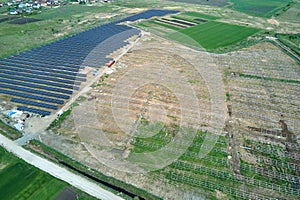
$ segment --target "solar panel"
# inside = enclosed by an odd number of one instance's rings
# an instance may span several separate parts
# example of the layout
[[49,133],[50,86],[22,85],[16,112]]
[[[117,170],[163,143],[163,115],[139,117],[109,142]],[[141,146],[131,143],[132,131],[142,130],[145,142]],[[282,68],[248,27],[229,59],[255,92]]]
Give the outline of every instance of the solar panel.
[[21,70],[22,72],[27,73],[41,75],[49,76],[54,77],[62,78],[72,80],[82,81],[86,81],[86,79],[82,78],[76,76],[76,74],[72,76],[70,76],[63,74],[48,73],[46,72],[29,69],[26,66],[26,69],[21,67],[17,67],[5,66],[0,65],[0,69],[2,69],[12,71],[17,71],[17,72]]
[[[37,79],[53,81],[54,82],[58,82],[67,84],[71,84],[72,85],[76,83],[73,81],[67,80],[56,78],[55,78],[44,76],[29,74],[20,72],[12,71],[1,69],[0,68],[0,73],[14,75],[25,77],[33,78]],[[78,85],[78,83],[75,84]]]
[[71,90],[66,90],[58,88],[50,87],[42,85],[34,84],[29,83],[25,82],[18,81],[6,79],[0,78],[0,83],[7,83],[15,85],[19,85],[28,87],[42,89],[50,91],[53,91],[61,93],[69,94],[73,94],[73,91]]
[[42,95],[47,96],[59,98],[64,99],[69,99],[69,96],[61,94],[54,93],[38,90],[33,89],[24,87],[14,86],[15,85],[1,84],[0,82],[0,88],[5,88],[18,91],[22,91],[30,93]]
[[[124,41],[128,38],[139,33],[140,31],[131,27],[123,25],[118,25],[119,22],[126,21],[133,21],[141,18],[146,19],[156,16],[160,16],[175,13],[178,11],[162,10],[149,10],[144,12],[128,17],[118,21],[108,23],[51,43],[8,57],[5,59],[0,59],[0,93],[7,94],[25,99],[16,98],[12,98],[12,101],[17,103],[50,109],[57,109],[56,105],[38,102],[31,100],[36,100],[50,103],[61,104],[65,102],[61,99],[68,99],[74,89],[78,90],[81,81],[86,81],[86,74],[78,73],[82,65],[93,66],[98,68],[102,66],[110,60],[106,56],[129,43]],[[51,114],[49,111],[41,110],[24,106],[19,106],[20,109],[45,115]],[[95,50],[96,54],[92,55]]]
[[78,87],[70,85],[63,84],[52,82],[40,80],[30,78],[26,78],[18,76],[15,76],[3,74],[0,73],[0,77],[10,79],[20,80],[22,81],[35,83],[47,85],[50,85],[63,88],[70,89],[74,89],[78,88]]
[[16,103],[27,104],[25,105],[30,105],[38,107],[46,108],[56,110],[58,109],[58,106],[54,105],[47,104],[33,101],[22,99],[16,98],[12,98],[11,101]]
[[25,98],[38,100],[46,102],[54,103],[59,104],[64,104],[64,100],[54,99],[47,97],[40,96],[24,93],[9,90],[1,89],[0,89],[0,93],[14,96],[17,96]]
[[29,108],[24,106],[20,106],[16,109],[22,111],[26,111],[42,115],[50,115],[51,113],[50,111],[42,110],[34,108]]

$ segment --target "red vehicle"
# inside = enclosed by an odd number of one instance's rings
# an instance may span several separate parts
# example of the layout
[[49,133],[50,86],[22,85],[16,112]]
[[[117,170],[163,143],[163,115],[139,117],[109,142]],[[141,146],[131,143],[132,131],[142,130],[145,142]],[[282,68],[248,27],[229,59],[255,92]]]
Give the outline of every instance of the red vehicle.
[[107,65],[109,67],[111,67],[115,62],[115,60],[110,61]]

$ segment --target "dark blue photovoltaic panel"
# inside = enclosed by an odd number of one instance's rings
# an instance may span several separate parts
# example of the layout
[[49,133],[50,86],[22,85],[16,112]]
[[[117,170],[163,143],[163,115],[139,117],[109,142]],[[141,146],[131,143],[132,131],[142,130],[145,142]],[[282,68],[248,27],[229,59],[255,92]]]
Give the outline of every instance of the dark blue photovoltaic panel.
[[57,88],[45,86],[43,85],[33,84],[25,82],[17,81],[6,79],[0,78],[0,83],[8,83],[14,85],[19,85],[28,87],[41,89],[51,91],[62,93],[69,94],[73,94],[73,91],[72,90],[68,90]]
[[12,76],[4,74],[1,74],[0,72],[0,77],[9,79],[18,80],[26,82],[30,82],[35,83],[46,85],[51,85],[57,87],[65,88],[70,89],[74,89],[75,87],[71,85],[60,84],[58,83],[45,81],[33,79],[20,77],[18,76]]
[[40,110],[41,109],[30,108],[23,106],[19,106],[17,109],[21,111],[26,111],[39,114],[42,115],[50,115],[51,113],[50,111]]
[[0,89],[0,93],[9,95],[21,97],[31,99],[33,99],[41,101],[53,103],[60,104],[64,104],[64,100],[54,99],[47,97],[40,96],[29,94],[18,92],[2,89]]
[[77,84],[73,81],[67,80],[55,78],[48,77],[46,76],[42,76],[30,74],[26,74],[26,73],[10,71],[6,70],[0,69],[0,73],[14,75],[25,77],[33,78],[37,79],[53,81],[54,82],[58,82],[68,84],[72,84],[70,85]]
[[[148,19],[154,16],[162,16],[168,14],[173,14],[177,12],[173,10],[150,10],[128,17],[118,21],[108,23],[59,40],[52,43],[40,46],[8,57],[4,59],[0,59],[0,93],[6,94],[15,97],[20,97],[25,99],[13,98],[12,101],[21,104],[57,110],[57,105],[50,104],[64,104],[64,100],[69,99],[74,90],[78,90],[81,82],[86,81],[86,75],[78,72],[86,66],[99,68],[103,66],[112,59],[106,56],[128,44],[129,43],[124,41],[134,35],[139,35],[141,31],[125,25],[118,25],[119,22],[130,21],[134,21],[140,19]],[[49,115],[50,111],[41,110],[24,106],[19,106],[19,109],[44,115]],[[49,104],[41,102],[48,102]]]
[[1,66],[0,64],[0,70],[2,69],[12,71],[18,71],[16,72],[22,71],[23,73],[27,73],[39,75],[54,77],[67,79],[81,81],[86,81],[86,79],[77,77],[78,76],[70,76],[63,74],[57,74],[44,72],[40,71],[30,70],[26,68],[22,68],[6,66]]
[[178,11],[172,10],[147,10],[149,11],[145,11],[141,13],[137,14],[134,15],[120,20],[117,22],[134,21],[141,19],[148,19],[155,16],[163,16],[169,14],[173,14],[178,13]]
[[44,65],[46,66],[31,63],[27,63],[21,62],[16,64],[15,65],[16,61],[12,62],[9,60],[3,60],[1,61],[0,62],[0,68],[3,66],[11,67],[11,66],[16,68],[27,69],[38,71],[40,71],[52,73],[65,75],[81,77],[86,77],[86,74],[82,74],[77,72],[68,71],[60,69],[55,66],[50,66]]
[[39,107],[50,109],[57,110],[58,108],[58,106],[54,105],[47,104],[38,102],[36,102],[28,100],[16,98],[12,98],[11,101],[14,102],[23,104],[30,105],[34,106]]
[[47,96],[59,98],[64,99],[69,99],[69,96],[61,94],[47,92],[39,90],[37,90],[29,88],[22,87],[5,84],[1,84],[0,82],[0,88],[5,88],[18,91],[22,91],[30,93],[38,94]]

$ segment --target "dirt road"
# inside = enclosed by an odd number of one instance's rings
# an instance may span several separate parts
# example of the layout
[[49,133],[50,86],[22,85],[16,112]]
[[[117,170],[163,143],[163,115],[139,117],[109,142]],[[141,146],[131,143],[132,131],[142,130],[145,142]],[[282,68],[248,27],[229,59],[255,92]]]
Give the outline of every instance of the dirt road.
[[94,197],[105,200],[121,200],[122,198],[104,189],[92,182],[87,179],[73,173],[58,165],[36,155],[25,149],[21,147],[15,142],[5,137],[0,134],[0,145],[4,147],[8,151],[14,154],[28,163],[44,171],[61,180],[62,180]]

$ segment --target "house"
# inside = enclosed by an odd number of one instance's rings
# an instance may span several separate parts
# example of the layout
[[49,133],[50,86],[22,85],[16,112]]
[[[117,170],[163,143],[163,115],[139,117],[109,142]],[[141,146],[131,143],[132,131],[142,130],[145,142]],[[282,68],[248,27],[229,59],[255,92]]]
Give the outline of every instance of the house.
[[32,8],[37,9],[38,9],[42,6],[40,4],[36,3],[34,3],[32,7]]
[[13,9],[9,11],[9,14],[12,15],[17,15],[19,13],[15,10]]
[[27,7],[26,4],[22,3],[18,5],[18,8],[21,9],[25,9]]
[[25,12],[28,13],[32,13],[32,8],[29,7],[25,9]]

